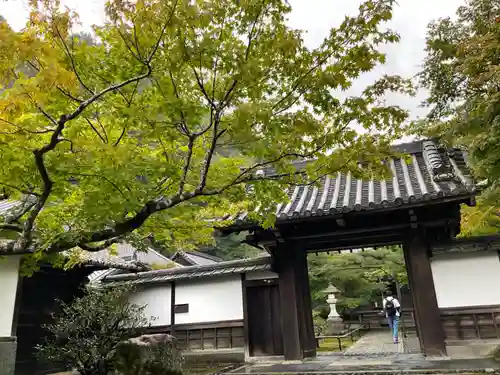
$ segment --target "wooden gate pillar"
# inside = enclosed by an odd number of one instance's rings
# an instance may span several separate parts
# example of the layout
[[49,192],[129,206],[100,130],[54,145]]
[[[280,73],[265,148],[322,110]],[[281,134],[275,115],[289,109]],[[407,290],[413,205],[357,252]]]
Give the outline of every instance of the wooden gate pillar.
[[430,249],[428,240],[424,231],[420,230],[413,230],[408,233],[405,241],[403,247],[409,282],[413,298],[417,331],[420,341],[421,348],[426,356],[446,356],[445,336],[437,301],[430,261]]
[[278,246],[275,252],[275,269],[279,276],[280,309],[281,313],[281,321],[283,336],[283,340],[284,356],[286,360],[300,360],[308,357],[312,357],[316,356],[316,348],[312,315],[311,300],[307,267],[307,258],[306,251],[296,246],[290,246],[287,244]]

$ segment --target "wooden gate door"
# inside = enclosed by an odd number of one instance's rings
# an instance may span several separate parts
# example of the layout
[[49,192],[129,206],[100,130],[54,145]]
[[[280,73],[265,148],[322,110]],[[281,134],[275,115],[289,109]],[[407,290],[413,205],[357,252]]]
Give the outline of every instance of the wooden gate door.
[[280,316],[279,293],[279,288],[277,280],[256,280],[246,282],[248,331],[249,349],[249,354],[251,357],[258,356],[272,356],[283,355],[283,346]]

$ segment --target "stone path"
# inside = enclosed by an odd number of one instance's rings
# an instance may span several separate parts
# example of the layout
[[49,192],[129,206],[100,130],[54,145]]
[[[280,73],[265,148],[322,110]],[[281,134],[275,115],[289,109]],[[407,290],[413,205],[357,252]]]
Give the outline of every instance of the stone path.
[[374,375],[419,374],[434,375],[465,373],[466,374],[477,373],[500,374],[500,364],[494,360],[488,359],[464,360],[442,360],[434,361],[425,359],[413,354],[388,354],[384,355],[342,356],[336,355],[320,356],[312,360],[296,363],[287,362],[275,363],[259,363],[246,365],[229,372],[234,375],[287,375],[296,374],[304,375],[308,374],[313,375],[344,375],[349,374],[356,375],[367,374]]
[[379,330],[375,331],[369,331],[357,342],[345,351],[344,355],[356,355],[379,354],[411,353],[419,353],[420,351],[418,339],[415,335],[408,334],[405,339],[401,334],[400,336],[398,345],[393,343],[391,334],[389,330]]
[[401,374],[428,375],[438,375],[463,373],[467,374],[476,373],[500,374],[500,363],[490,359],[477,359],[457,360],[443,359],[435,360],[426,358],[421,354],[418,340],[414,334],[400,339],[401,343],[397,344],[392,343],[390,332],[387,330],[369,331],[356,343],[343,353],[336,352],[332,353],[319,353],[316,358],[301,361],[263,360],[253,364],[248,364],[230,372],[231,375],[348,375],[397,375]]

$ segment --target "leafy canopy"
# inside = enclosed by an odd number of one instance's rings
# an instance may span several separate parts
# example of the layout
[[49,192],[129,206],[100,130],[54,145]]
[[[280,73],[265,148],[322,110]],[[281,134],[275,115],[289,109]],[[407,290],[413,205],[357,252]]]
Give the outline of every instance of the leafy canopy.
[[498,232],[499,219],[497,202],[500,195],[500,109],[500,2],[493,0],[467,0],[465,4],[457,9],[456,19],[449,18],[439,19],[429,25],[427,39],[427,56],[421,76],[422,84],[431,91],[426,103],[432,109],[427,119],[418,125],[416,129],[419,134],[437,135],[450,144],[464,147],[468,150],[475,174],[479,181],[488,180],[488,186],[477,209],[468,209],[465,213],[465,231],[469,234],[484,234],[490,232]]
[[387,286],[384,280],[392,277],[402,285],[407,285],[408,281],[402,248],[397,247],[384,248],[354,253],[346,253],[329,255],[322,252],[316,256],[310,255],[308,259],[311,292],[314,308],[321,309],[326,305],[326,295],[323,291],[331,284],[340,290],[338,305],[339,309],[352,308],[368,304],[375,300],[379,300],[382,293],[386,290]]
[[[0,184],[12,199],[28,198],[23,206],[10,214],[1,228],[18,234],[0,244],[0,253],[56,253],[78,246],[86,250],[99,250],[126,236],[154,234],[160,240],[179,247],[211,240],[211,224],[207,219],[246,210],[266,225],[273,225],[274,202],[285,200],[283,185],[317,180],[319,176],[342,170],[361,176],[377,172],[392,140],[398,137],[407,113],[398,107],[386,105],[382,100],[386,91],[412,92],[407,82],[397,77],[386,76],[370,85],[358,96],[339,100],[334,93],[349,88],[354,80],[386,60],[378,49],[382,44],[398,42],[398,35],[382,26],[392,15],[393,0],[368,0],[360,6],[358,16],[348,17],[337,27],[332,28],[320,46],[311,50],[304,45],[302,31],[287,27],[286,18],[291,9],[286,0],[167,0],[109,1],[106,7],[107,23],[93,28],[96,44],[87,37],[72,36],[77,17],[71,10],[62,10],[57,0],[32,0],[30,21],[21,32],[13,32],[5,22],[0,24],[0,154]],[[302,175],[296,172],[290,162],[302,158],[316,158]],[[271,167],[283,177],[278,180],[257,174],[258,169]],[[350,128],[355,123],[365,129],[361,135]],[[367,161],[362,170],[358,165],[359,157]]]

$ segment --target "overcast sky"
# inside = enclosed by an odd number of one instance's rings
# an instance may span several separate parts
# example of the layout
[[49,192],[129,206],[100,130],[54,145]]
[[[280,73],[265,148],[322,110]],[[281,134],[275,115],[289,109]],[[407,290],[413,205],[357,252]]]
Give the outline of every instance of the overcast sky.
[[[372,83],[377,77],[383,74],[397,74],[407,77],[412,77],[418,72],[425,54],[425,44],[426,26],[432,20],[440,17],[453,16],[457,7],[465,2],[463,0],[399,0],[399,4],[395,10],[393,19],[389,25],[401,35],[401,43],[385,47],[387,58],[387,64],[360,78],[350,90],[341,96],[357,93],[368,84]],[[317,46],[328,33],[329,29],[333,26],[338,25],[346,14],[355,14],[361,0],[289,0],[292,5],[293,9],[290,19],[290,26],[308,31],[305,38],[307,44],[312,47]],[[63,4],[78,12],[84,29],[88,29],[89,25],[102,23],[104,16],[104,6],[105,0],[62,0]],[[0,3],[0,14],[4,16],[12,27],[19,30],[24,26],[28,13],[27,0],[7,0]],[[396,104],[411,111],[411,117],[415,118],[425,115],[426,109],[420,108],[420,104],[426,95],[425,91],[420,91],[416,97],[412,98],[395,95],[387,97],[388,104]]]

